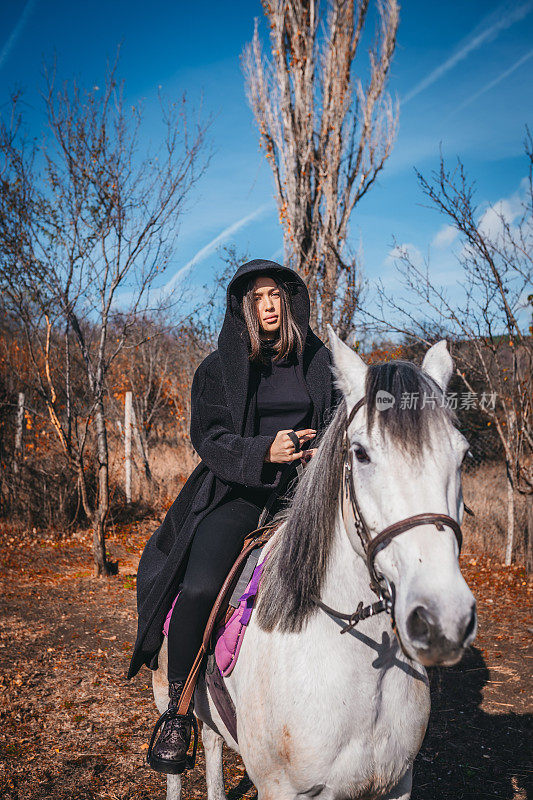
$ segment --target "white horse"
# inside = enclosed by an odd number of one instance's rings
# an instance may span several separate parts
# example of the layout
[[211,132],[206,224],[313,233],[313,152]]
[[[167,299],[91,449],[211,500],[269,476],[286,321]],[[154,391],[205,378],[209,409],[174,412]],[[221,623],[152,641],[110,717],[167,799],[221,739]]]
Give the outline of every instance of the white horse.
[[[240,753],[260,800],[348,800],[352,798],[408,800],[411,792],[413,762],[424,738],[430,707],[426,665],[456,663],[476,635],[475,601],[458,568],[458,538],[463,512],[460,465],[469,444],[454,425],[454,414],[444,405],[445,391],[454,367],[444,340],[429,348],[421,368],[403,361],[369,367],[329,330],[336,375],[345,400],[326,431],[317,452],[305,470],[283,524],[264,550],[268,554],[256,606],[235,667],[225,682],[236,709],[238,742],[233,741],[201,683],[196,696],[195,713],[203,722],[208,800],[225,800],[222,766],[222,741]],[[339,636],[344,624],[332,609],[348,612],[377,600],[369,584],[369,566],[393,607],[392,617],[385,613],[369,617]],[[373,540],[388,526],[420,514],[453,518],[449,523],[417,522],[382,543],[368,564],[364,530]],[[154,697],[161,714],[168,704],[165,640],[153,679]],[[180,776],[168,775],[167,800],[180,800]],[[352,450],[352,471],[344,466],[343,443]],[[351,480],[355,512],[345,488]],[[350,422],[350,414],[359,399],[358,407]],[[317,601],[332,607],[326,612]]]

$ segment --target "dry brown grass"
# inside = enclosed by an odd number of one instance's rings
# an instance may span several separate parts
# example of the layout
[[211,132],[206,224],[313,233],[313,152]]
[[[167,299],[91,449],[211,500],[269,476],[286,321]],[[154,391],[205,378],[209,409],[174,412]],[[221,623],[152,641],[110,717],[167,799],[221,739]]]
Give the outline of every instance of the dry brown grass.
[[[133,457],[132,482],[132,498],[135,503],[149,507],[156,513],[169,507],[176,497],[184,483],[199,461],[191,447],[184,442],[174,444],[162,442],[152,447],[149,454],[149,460],[152,477],[152,482],[147,480],[141,460],[136,452]],[[124,492],[125,475],[123,446],[119,439],[110,443],[110,484],[115,487],[115,492],[119,494]]]
[[[475,512],[475,517],[465,516],[463,523],[464,545],[466,551],[487,554],[500,561],[504,560],[507,529],[507,488],[504,462],[490,462],[467,472],[463,477],[463,491],[465,502]],[[515,509],[516,514],[513,561],[524,564],[526,544],[526,510],[524,497],[517,494]]]

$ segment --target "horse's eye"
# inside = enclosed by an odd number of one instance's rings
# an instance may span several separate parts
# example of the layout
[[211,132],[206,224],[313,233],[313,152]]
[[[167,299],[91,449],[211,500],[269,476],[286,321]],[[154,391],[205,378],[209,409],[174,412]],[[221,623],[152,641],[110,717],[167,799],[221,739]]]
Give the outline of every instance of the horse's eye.
[[365,449],[361,446],[357,446],[354,451],[357,459],[360,463],[369,463],[370,459]]

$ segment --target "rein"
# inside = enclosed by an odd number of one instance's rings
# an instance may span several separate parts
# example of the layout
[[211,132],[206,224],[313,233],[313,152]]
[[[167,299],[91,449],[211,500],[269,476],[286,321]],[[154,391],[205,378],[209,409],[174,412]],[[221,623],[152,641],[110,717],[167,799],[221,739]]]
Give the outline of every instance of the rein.
[[[372,537],[359,507],[355,493],[352,477],[353,473],[353,456],[348,436],[348,430],[357,412],[365,402],[364,396],[353,407],[346,421],[343,443],[343,505],[349,499],[353,514],[355,525],[364,550],[366,564],[370,578],[370,587],[379,600],[365,607],[361,601],[356,610],[350,614],[341,613],[323,603],[319,598],[313,596],[313,601],[324,611],[340,619],[347,620],[347,625],[343,626],[340,632],[344,633],[352,629],[361,621],[376,614],[386,612],[390,614],[394,626],[394,584],[391,586],[387,578],[376,571],[375,558],[392,540],[401,534],[419,525],[432,524],[440,531],[444,530],[444,526],[451,528],[456,538],[460,553],[462,545],[462,533],[459,524],[450,516],[438,513],[424,513],[413,515],[388,526],[374,537]],[[465,511],[473,515],[472,511],[465,505]]]

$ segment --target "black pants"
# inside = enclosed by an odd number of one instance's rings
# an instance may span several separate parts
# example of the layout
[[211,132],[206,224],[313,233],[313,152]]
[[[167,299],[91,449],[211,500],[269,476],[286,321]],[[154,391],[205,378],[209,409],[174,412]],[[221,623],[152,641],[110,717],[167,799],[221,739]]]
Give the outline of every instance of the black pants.
[[173,611],[169,628],[168,643],[168,682],[186,679],[201,645],[203,633],[213,604],[226,577],[241,549],[244,537],[256,528],[261,511],[268,496],[263,492],[254,492],[247,490],[245,494],[234,491],[218,506],[205,516],[197,528],[191,545],[181,590]]

